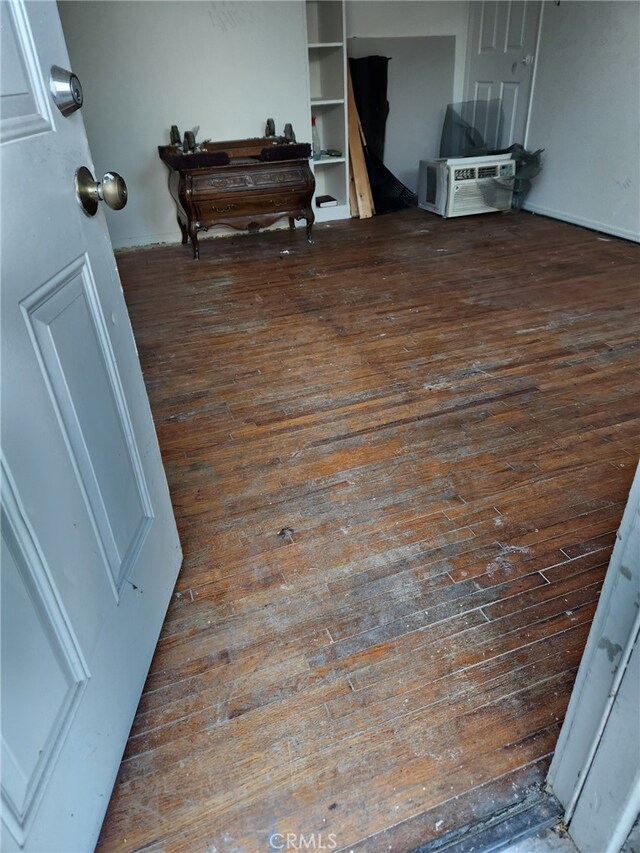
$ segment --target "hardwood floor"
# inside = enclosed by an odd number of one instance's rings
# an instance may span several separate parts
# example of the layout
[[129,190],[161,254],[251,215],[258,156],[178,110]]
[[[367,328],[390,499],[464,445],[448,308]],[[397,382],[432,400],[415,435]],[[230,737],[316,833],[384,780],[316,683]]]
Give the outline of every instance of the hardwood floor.
[[283,849],[300,849],[313,833],[315,849],[402,853],[519,800],[543,779],[558,734],[640,449],[639,246],[524,213],[444,220],[417,210],[316,228],[314,246],[286,231],[204,242],[198,263],[182,245],[122,253],[118,259],[175,506],[185,558],[103,828],[99,850],[234,853]]

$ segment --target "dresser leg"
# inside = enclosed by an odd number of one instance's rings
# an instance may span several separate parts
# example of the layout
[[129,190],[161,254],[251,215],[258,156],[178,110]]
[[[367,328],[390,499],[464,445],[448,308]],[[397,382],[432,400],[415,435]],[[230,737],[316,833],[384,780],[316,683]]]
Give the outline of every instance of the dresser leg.
[[288,217],[290,231],[291,230],[295,230],[295,218],[291,216]]
[[199,260],[199,253],[198,232],[198,228],[190,226],[189,231],[192,243],[193,249],[193,260]]
[[315,217],[312,210],[307,210],[305,218],[306,218],[306,234],[308,243],[313,243],[313,240],[311,236],[311,232],[315,219]]
[[178,216],[177,220],[182,236],[182,244],[184,245],[188,243],[188,230],[183,224],[180,218]]

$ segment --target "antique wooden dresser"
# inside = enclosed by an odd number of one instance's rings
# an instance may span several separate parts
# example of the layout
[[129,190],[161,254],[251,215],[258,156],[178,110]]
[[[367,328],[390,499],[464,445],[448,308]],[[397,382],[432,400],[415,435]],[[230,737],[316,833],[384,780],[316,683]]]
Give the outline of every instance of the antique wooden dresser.
[[219,225],[256,231],[287,215],[292,230],[296,219],[305,219],[307,237],[310,241],[314,216],[311,204],[315,183],[308,161],[311,155],[310,145],[288,142],[281,136],[202,144],[200,152],[184,153],[176,146],[159,146],[159,156],[169,168],[169,190],[177,205],[177,217],[184,245],[191,239],[194,259],[199,258],[198,232]]

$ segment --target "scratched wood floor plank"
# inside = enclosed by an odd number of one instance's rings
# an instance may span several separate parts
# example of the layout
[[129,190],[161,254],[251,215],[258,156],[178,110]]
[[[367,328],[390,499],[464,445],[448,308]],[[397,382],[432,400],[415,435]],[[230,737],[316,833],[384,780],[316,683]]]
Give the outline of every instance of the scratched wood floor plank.
[[272,833],[332,836],[339,851],[402,853],[522,799],[530,786],[543,783],[590,625],[640,449],[639,246],[525,213],[447,220],[413,210],[389,216],[317,227],[314,246],[286,230],[205,242],[197,264],[180,245],[121,252],[118,260],[184,548],[184,560],[103,827],[98,851],[266,853]]

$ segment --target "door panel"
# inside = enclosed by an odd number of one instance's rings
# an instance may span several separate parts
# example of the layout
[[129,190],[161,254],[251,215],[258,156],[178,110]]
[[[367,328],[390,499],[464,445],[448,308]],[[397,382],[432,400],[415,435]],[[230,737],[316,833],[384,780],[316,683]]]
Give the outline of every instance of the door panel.
[[482,4],[479,32],[478,51],[479,54],[495,51],[497,38],[498,12],[498,3],[488,0]]
[[[503,131],[500,143],[502,145],[503,140],[510,140],[509,145],[515,140],[517,131],[516,126],[516,121],[518,113],[518,104],[520,93],[520,86],[518,83],[502,82],[499,96],[502,102],[503,116]],[[519,138],[523,138],[522,133]]]
[[[502,103],[502,119],[498,127],[475,125],[485,138],[497,140],[497,147],[507,147],[516,142],[523,143],[530,95],[541,3],[528,0],[503,0],[503,2],[474,2],[470,4],[469,30],[465,85],[465,100],[486,100],[499,99]],[[479,118],[488,118],[490,113],[486,110]]]
[[23,301],[22,305],[43,372],[71,454],[91,510],[92,520],[98,532],[105,562],[116,596],[146,538],[153,515],[150,501],[106,327],[88,257],[84,255]]
[[0,99],[2,120],[0,124],[0,142],[22,138],[51,129],[52,125],[51,112],[46,89],[40,76],[35,70],[37,64],[35,50],[24,6],[3,4],[7,7],[3,10],[2,25],[0,29]]
[[85,215],[75,197],[74,176],[79,165],[93,168],[80,111],[64,118],[53,103],[48,84],[51,66],[70,67],[55,2],[0,2],[3,74],[0,79],[0,152],[2,171],[2,328],[1,332],[2,452],[2,850],[81,851],[94,847],[181,560],[181,553],[166,482],[132,332],[102,210],[93,219]]
[[524,2],[511,2],[509,5],[505,46],[505,52],[516,50],[522,50],[525,46],[525,37],[527,21],[527,4]]
[[[55,759],[69,728],[89,675],[78,644],[28,520],[22,513],[10,472],[4,463],[2,467],[1,610],[1,694],[13,693],[12,701],[3,701],[2,738],[2,779],[4,815],[18,841],[24,843]],[[31,677],[31,673],[38,673],[37,679]]]

